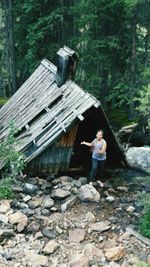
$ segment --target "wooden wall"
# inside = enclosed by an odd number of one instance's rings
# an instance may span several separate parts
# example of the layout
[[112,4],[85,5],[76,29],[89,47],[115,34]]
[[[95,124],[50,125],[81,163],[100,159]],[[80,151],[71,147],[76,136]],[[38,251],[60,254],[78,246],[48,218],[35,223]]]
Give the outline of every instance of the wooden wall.
[[27,167],[27,172],[31,175],[36,176],[34,175],[41,176],[46,176],[52,174],[56,174],[63,171],[67,170],[69,167],[72,154],[73,150],[74,143],[76,136],[78,125],[76,125],[76,126],[72,128],[59,140],[51,146],[49,147],[42,153],[37,157],[30,162]]

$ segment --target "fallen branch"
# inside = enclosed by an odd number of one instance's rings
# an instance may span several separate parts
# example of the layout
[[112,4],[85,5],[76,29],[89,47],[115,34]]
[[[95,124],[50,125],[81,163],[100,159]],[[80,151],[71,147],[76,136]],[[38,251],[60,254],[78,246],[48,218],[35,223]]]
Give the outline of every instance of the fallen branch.
[[150,240],[149,239],[144,237],[133,229],[132,227],[127,227],[126,230],[129,234],[134,236],[142,242],[150,247]]

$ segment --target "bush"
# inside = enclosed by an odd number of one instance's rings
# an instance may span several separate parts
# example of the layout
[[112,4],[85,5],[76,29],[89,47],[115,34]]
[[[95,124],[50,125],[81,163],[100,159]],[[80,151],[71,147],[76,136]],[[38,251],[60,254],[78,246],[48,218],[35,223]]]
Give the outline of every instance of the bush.
[[14,198],[14,194],[11,188],[11,186],[14,182],[14,180],[10,177],[6,178],[5,178],[0,181],[0,200],[3,199],[10,199]]
[[140,217],[139,224],[139,230],[142,235],[148,238],[150,238],[150,205],[149,207],[150,199],[150,194],[149,194],[146,196],[142,197],[142,202],[144,205],[144,211],[143,209],[144,214],[143,215],[141,219]]
[[143,87],[140,93],[139,98],[135,99],[139,101],[139,107],[137,109],[142,117],[146,118],[148,126],[147,127],[150,131],[150,84],[147,86]]
[[3,177],[7,177],[9,175],[15,179],[15,177],[21,173],[25,165],[25,156],[21,153],[17,151],[16,151],[15,147],[17,144],[17,143],[15,136],[16,132],[17,134],[17,130],[14,126],[13,122],[11,122],[9,128],[9,132],[7,138],[0,143],[0,159],[3,160],[4,164],[4,169],[3,167],[2,175]]

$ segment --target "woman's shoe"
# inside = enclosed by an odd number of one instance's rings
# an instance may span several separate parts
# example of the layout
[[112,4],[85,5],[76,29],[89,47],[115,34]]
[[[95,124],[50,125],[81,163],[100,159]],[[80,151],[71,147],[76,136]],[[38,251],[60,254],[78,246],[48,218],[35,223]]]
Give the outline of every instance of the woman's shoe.
[[103,183],[99,180],[98,179],[97,183],[100,187],[104,187],[104,183]]

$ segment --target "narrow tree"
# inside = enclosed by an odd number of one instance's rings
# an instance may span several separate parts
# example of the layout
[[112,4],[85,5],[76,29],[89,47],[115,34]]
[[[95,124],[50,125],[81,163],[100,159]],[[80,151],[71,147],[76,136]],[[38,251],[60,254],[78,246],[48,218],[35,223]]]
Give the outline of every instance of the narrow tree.
[[15,56],[15,52],[14,33],[14,26],[13,9],[12,4],[13,6],[13,0],[2,0],[2,6],[4,17],[3,15],[4,21],[4,29],[5,47],[5,63],[7,68],[8,76],[8,80],[10,92],[11,95],[14,94],[17,89],[17,78],[16,71]]

